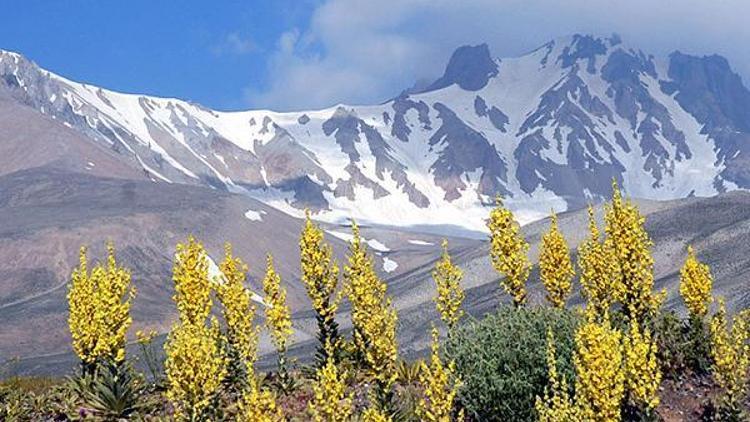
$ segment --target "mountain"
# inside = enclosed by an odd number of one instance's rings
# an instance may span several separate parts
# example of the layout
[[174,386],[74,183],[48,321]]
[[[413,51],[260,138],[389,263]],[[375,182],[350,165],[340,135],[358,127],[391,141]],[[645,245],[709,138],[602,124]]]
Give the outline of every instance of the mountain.
[[[479,316],[498,303],[497,275],[490,266],[483,234],[485,218],[498,193],[525,223],[546,216],[551,208],[562,212],[559,224],[574,247],[586,232],[584,204],[609,197],[612,177],[639,200],[655,243],[657,284],[670,292],[669,306],[680,307],[676,295],[677,271],[689,242],[714,269],[717,293],[727,296],[732,310],[750,303],[741,283],[749,267],[743,258],[750,230],[750,194],[726,191],[749,189],[750,93],[721,56],[696,57],[677,52],[657,58],[625,45],[620,39],[577,35],[555,40],[519,58],[494,59],[486,45],[459,47],[440,78],[375,106],[340,105],[323,110],[285,113],[263,110],[220,112],[181,100],[124,94],[69,80],[41,68],[17,53],[0,52],[0,316],[9,328],[0,334],[0,357],[20,356],[20,373],[61,373],[73,365],[66,323],[65,288],[80,245],[88,243],[93,262],[103,257],[104,241],[114,240],[122,264],[132,269],[139,295],[134,304],[134,329],[152,328],[164,334],[175,319],[170,271],[175,244],[193,233],[204,243],[214,264],[220,260],[227,240],[250,266],[249,287],[258,293],[266,254],[272,252],[289,293],[295,323],[294,353],[304,359],[316,330],[304,289],[299,282],[297,243],[305,207],[321,222],[340,262],[344,259],[350,217],[356,217],[399,312],[401,350],[407,355],[423,353],[434,311],[431,269],[438,256],[441,237],[448,236],[453,256],[465,271],[468,313]],[[546,221],[541,220],[524,226],[534,260]],[[532,275],[531,300],[542,300],[540,286]],[[347,330],[347,307],[342,305],[342,330]],[[267,338],[262,339],[261,353],[271,349]]]
[[483,231],[482,219],[498,194],[525,222],[536,220],[554,210],[576,209],[609,196],[611,179],[615,177],[632,197],[659,199],[705,196],[750,186],[750,93],[723,57],[696,57],[677,52],[659,58],[623,43],[620,38],[576,35],[552,41],[519,58],[493,59],[487,45],[460,47],[454,52],[442,76],[423,90],[407,91],[384,104],[360,106],[341,105],[322,110],[286,113],[263,110],[220,112],[181,100],[119,93],[66,79],[43,69],[16,53],[0,52],[0,92],[74,129],[117,156],[120,161],[156,182],[202,185],[247,195],[297,217],[309,207],[321,221],[338,222],[353,216],[366,223],[406,226],[418,224],[454,225],[466,230]]

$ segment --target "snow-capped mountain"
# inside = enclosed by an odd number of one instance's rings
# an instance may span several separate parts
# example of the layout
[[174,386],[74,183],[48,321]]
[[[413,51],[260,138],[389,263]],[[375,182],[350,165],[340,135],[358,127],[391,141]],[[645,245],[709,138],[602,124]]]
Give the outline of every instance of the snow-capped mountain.
[[519,58],[493,59],[486,45],[460,47],[454,52],[442,77],[421,91],[407,91],[383,104],[363,106],[341,105],[322,110],[286,113],[263,110],[219,112],[182,100],[119,93],[66,79],[43,69],[16,53],[0,52],[0,89],[27,105],[68,125],[116,152],[118,156],[156,182],[199,184],[244,193],[297,216],[310,207],[322,221],[338,221],[352,216],[364,222],[392,225],[444,224],[482,231],[483,219],[497,194],[526,221],[608,197],[612,178],[617,179],[631,196],[660,199],[713,194],[731,189],[750,187],[750,93],[723,57],[696,57],[676,52],[666,57],[655,57],[623,43],[617,36],[606,38],[578,35],[554,40]]

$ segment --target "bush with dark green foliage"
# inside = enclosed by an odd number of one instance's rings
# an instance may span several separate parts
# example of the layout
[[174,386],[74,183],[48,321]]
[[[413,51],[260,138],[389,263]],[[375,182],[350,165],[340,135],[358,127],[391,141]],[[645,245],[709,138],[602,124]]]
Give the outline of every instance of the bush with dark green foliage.
[[687,374],[688,371],[698,375],[705,375],[709,373],[711,365],[710,351],[711,345],[710,335],[705,321],[698,319],[683,320],[673,311],[666,311],[658,314],[652,322],[653,326],[654,337],[658,347],[658,359],[661,365],[664,376],[670,379],[676,379]]
[[536,421],[534,406],[536,397],[542,395],[548,383],[548,372],[546,362],[547,330],[551,329],[555,336],[558,367],[558,372],[567,378],[569,386],[574,382],[574,370],[572,361],[575,331],[579,318],[571,311],[540,307],[536,308],[502,306],[495,314],[489,315],[481,320],[475,320],[458,327],[449,338],[446,344],[447,359],[454,359],[463,383],[459,393],[459,399],[467,414],[475,420],[488,421]]

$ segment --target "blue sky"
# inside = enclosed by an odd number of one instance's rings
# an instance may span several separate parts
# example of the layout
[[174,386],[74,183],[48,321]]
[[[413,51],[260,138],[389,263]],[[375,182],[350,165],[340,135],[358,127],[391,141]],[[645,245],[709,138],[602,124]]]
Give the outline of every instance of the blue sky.
[[266,60],[283,32],[293,28],[304,30],[314,6],[314,2],[289,0],[263,1],[219,1],[213,2],[191,1],[118,0],[56,1],[25,0],[16,6],[3,8],[3,23],[0,27],[0,48],[20,52],[44,67],[69,78],[118,90],[184,98],[218,108],[243,108],[249,105],[242,91],[249,86],[263,86],[268,82]]
[[322,107],[340,103],[369,103],[383,101],[420,80],[432,80],[440,75],[452,51],[459,45],[487,42],[497,57],[520,55],[553,38],[574,33],[610,34],[617,31],[628,44],[659,55],[678,49],[691,54],[723,54],[747,82],[750,75],[750,27],[746,21],[750,13],[750,2],[743,0],[566,0],[327,0],[223,1],[171,0],[83,0],[55,1],[25,0],[12,7],[4,7],[0,36],[0,48],[20,52],[48,69],[69,78],[121,91],[182,98],[223,110],[257,108],[288,110]]

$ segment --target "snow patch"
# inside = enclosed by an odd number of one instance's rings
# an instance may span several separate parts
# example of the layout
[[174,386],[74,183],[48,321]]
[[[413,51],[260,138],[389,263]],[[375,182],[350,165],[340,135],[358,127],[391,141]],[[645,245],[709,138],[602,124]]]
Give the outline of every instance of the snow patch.
[[383,270],[386,272],[392,272],[396,270],[398,266],[397,262],[387,257],[383,257]]
[[408,243],[415,245],[422,246],[431,246],[435,244],[430,242],[419,240],[411,239],[407,241],[409,242]]
[[262,215],[266,215],[266,212],[262,210],[258,211],[252,210],[248,210],[244,215],[248,220],[255,221],[262,221]]
[[[368,239],[361,237],[362,240],[370,247],[374,250],[378,252],[389,252],[391,249],[381,242],[375,239]],[[330,230],[326,230],[326,232],[337,238],[338,238],[347,242],[351,242],[353,238],[353,234],[343,232]]]

